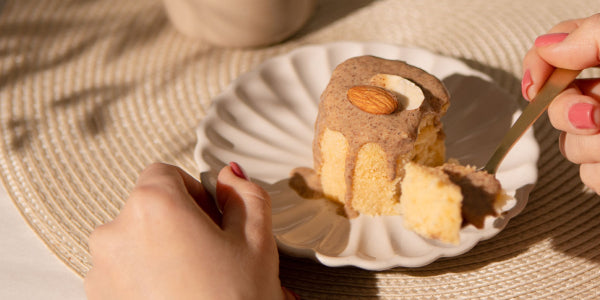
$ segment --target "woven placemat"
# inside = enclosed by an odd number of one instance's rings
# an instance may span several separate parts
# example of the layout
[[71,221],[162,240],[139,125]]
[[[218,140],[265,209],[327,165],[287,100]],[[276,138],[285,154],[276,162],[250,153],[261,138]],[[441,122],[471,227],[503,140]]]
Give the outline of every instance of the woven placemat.
[[[141,0],[122,1],[112,0],[69,1],[61,0],[14,0],[4,2],[0,17],[0,174],[4,185],[23,217],[51,251],[79,275],[84,276],[90,267],[87,237],[94,227],[115,217],[140,171],[151,162],[162,161],[180,166],[192,174],[198,174],[192,154],[196,141],[195,130],[213,98],[238,76],[266,59],[304,45],[344,40],[384,42],[406,46],[415,46],[465,61],[472,67],[486,73],[517,99],[520,95],[521,59],[535,37],[561,20],[587,16],[600,10],[597,0],[541,0],[515,1],[427,0],[417,1],[321,0],[313,17],[302,31],[286,42],[270,47],[251,49],[223,49],[189,39],[176,32],[170,24],[159,1]],[[542,149],[539,164],[539,180],[524,211],[497,236],[481,243],[469,252],[458,257],[441,259],[425,267],[413,269],[403,268],[374,272],[353,268],[328,268],[310,260],[281,256],[282,283],[307,299],[364,298],[525,298],[594,298],[600,289],[600,198],[585,191],[578,177],[578,168],[562,158],[557,147],[558,133],[543,119],[535,125],[535,135]]]

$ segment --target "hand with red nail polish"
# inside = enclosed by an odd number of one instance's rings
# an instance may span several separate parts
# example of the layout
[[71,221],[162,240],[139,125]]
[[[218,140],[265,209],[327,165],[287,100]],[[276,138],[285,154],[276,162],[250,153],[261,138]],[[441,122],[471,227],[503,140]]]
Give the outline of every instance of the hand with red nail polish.
[[179,168],[163,164],[153,164],[143,171],[120,213],[114,220],[95,229],[89,238],[92,266],[85,279],[86,294],[90,299],[296,299],[295,295],[287,289],[282,289],[278,275],[279,259],[275,242],[271,232],[270,196],[260,187],[250,182],[239,165],[233,163],[219,172],[217,187],[217,199],[222,207],[222,216],[199,182]]
[[[600,193],[600,137],[600,78],[586,78],[577,80],[551,103],[548,109],[548,115],[553,126],[564,132],[560,140],[561,151],[566,158],[572,162],[580,165],[580,176],[585,185]],[[525,99],[529,100],[533,98],[555,68],[581,70],[600,66],[600,14],[596,14],[586,18],[565,21],[556,25],[547,33],[536,38],[531,49],[527,53],[523,62],[522,92]]]

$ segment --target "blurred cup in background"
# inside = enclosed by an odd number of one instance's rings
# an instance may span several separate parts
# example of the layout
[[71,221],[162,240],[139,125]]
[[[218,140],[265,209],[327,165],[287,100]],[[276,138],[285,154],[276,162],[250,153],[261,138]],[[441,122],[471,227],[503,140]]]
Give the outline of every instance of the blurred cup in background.
[[315,8],[316,0],[163,0],[167,15],[177,30],[190,37],[201,39],[218,46],[229,47],[253,47],[264,46],[280,42],[294,34],[304,25],[311,16]]

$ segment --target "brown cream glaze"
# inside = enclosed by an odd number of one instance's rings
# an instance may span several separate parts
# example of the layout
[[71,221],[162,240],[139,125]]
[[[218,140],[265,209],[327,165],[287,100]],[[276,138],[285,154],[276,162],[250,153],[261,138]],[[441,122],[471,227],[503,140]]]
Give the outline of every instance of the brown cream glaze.
[[463,198],[461,212],[463,220],[463,225],[472,224],[478,228],[483,228],[486,215],[497,216],[498,214],[495,208],[495,203],[499,194],[502,191],[500,182],[492,175],[484,171],[476,171],[474,167],[468,167],[451,163],[442,165],[442,170],[447,174],[452,182],[460,187]]
[[[346,208],[352,211],[349,202],[352,196],[352,177],[356,164],[357,155],[360,147],[367,143],[378,143],[386,154],[388,166],[388,178],[395,178],[398,159],[413,150],[420,122],[425,115],[430,114],[437,116],[435,120],[439,123],[439,116],[445,112],[449,103],[449,94],[439,79],[419,68],[409,65],[402,61],[388,60],[372,56],[361,56],[348,59],[337,66],[333,72],[329,83],[321,96],[315,130],[315,138],[313,142],[313,153],[315,170],[320,170],[322,162],[322,157],[320,149],[320,140],[325,128],[343,133],[349,143],[349,152],[346,157],[345,176],[347,191],[345,197]],[[387,115],[376,115],[365,112],[350,103],[347,99],[347,92],[349,88],[358,85],[369,85],[371,77],[377,74],[386,74],[397,75],[412,81],[422,89],[425,97],[423,103],[418,109],[410,110],[405,110],[401,107],[394,113]]]

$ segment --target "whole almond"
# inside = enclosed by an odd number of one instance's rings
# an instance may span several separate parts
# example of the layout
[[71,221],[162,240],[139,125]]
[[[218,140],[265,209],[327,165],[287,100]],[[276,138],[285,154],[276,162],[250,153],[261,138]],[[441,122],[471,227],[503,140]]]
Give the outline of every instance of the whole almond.
[[392,114],[398,107],[398,102],[395,96],[390,92],[380,87],[365,85],[361,85],[359,86],[354,86],[347,91],[347,98],[351,103],[360,109],[368,113],[375,114]]

